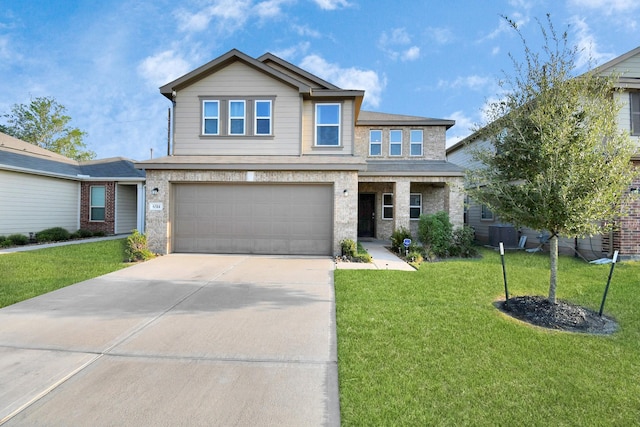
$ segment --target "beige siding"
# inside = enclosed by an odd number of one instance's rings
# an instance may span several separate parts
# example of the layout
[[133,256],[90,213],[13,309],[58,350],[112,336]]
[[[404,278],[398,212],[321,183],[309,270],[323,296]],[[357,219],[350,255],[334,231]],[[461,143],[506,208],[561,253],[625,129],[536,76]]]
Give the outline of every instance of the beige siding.
[[[305,101],[303,103],[303,133],[303,154],[308,155],[324,154],[327,155],[338,155],[343,154],[350,155],[354,154],[354,104],[352,100],[330,101],[332,100],[320,101]],[[318,103],[336,103],[341,105],[341,147],[315,147],[315,105]]]
[[115,232],[116,234],[129,233],[137,227],[137,185],[117,185],[116,190],[116,217]]
[[[625,131],[630,132],[631,128],[630,96],[628,92],[618,92],[614,94],[617,101],[621,107],[620,108],[617,119],[619,129]],[[635,143],[639,153],[640,151],[640,136],[631,136],[631,138]]]
[[487,150],[491,148],[490,142],[483,140],[475,140],[466,145],[459,147],[455,150],[448,153],[447,156],[447,160],[465,169],[470,169],[478,166],[478,164],[473,161],[472,150]]
[[30,232],[37,232],[47,228],[56,227],[62,227],[72,232],[76,231],[79,227],[79,191],[80,183],[75,181],[39,176],[23,173],[0,171],[0,235],[8,235],[16,233],[21,233],[26,235]]
[[[240,62],[236,62],[181,90],[177,93],[175,113],[174,154],[179,155],[300,155],[300,96],[297,90]],[[212,100],[218,97],[237,97],[241,99],[251,99],[258,96],[275,97],[273,108],[273,137],[201,137],[201,96],[210,96]],[[253,120],[251,116],[246,121]]]

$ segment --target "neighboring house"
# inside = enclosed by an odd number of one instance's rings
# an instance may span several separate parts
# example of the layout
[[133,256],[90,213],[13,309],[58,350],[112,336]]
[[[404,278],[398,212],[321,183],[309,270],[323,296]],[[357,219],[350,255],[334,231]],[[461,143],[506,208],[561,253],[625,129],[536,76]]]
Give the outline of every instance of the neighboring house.
[[[597,68],[598,72],[602,74],[614,73],[619,76],[617,86],[623,90],[614,94],[621,106],[618,118],[619,128],[629,132],[638,149],[632,160],[640,172],[640,47],[633,50],[610,61]],[[618,231],[601,236],[595,236],[582,239],[560,239],[560,250],[566,253],[572,253],[576,250],[586,258],[597,258],[612,254],[617,249],[622,257],[628,259],[640,259],[640,198],[636,198],[629,208],[629,215],[618,220]],[[512,229],[509,224],[504,224],[486,207],[467,199],[465,205],[465,223],[471,226],[475,229],[477,239],[484,243],[495,243],[496,236],[510,236]],[[464,168],[474,167],[471,154],[474,149],[488,147],[488,142],[479,138],[479,131],[475,133],[447,149],[447,160]],[[534,247],[539,243],[538,237],[542,231],[523,228],[517,232],[527,236],[527,246]],[[631,185],[628,191],[638,193],[640,189],[640,173]]]
[[53,227],[62,227],[73,233],[80,228],[95,231],[101,231],[110,234],[128,233],[134,229],[144,229],[144,172],[136,169],[130,160],[117,158],[79,162],[4,134],[0,132],[0,235],[22,234],[28,235]]
[[360,111],[365,91],[342,89],[271,54],[254,59],[237,50],[233,50],[160,88],[161,93],[173,103],[172,155],[137,163],[138,167],[146,170],[148,203],[146,231],[151,249],[159,253],[188,252],[328,255],[340,254],[340,241],[367,237],[388,239],[394,230],[403,227],[416,231],[419,214],[446,210],[455,225],[462,225],[463,201],[463,170],[445,161],[445,133],[454,121]]

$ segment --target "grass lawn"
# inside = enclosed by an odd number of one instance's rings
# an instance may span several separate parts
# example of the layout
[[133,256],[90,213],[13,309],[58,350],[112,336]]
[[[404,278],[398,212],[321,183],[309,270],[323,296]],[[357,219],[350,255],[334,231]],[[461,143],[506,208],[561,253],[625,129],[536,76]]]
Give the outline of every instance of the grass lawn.
[[108,273],[126,267],[124,260],[125,239],[118,239],[90,243],[86,243],[14,253],[0,254],[0,307],[4,307],[63,287]]
[[[342,423],[349,426],[424,425],[537,426],[640,425],[640,263],[619,263],[615,269],[604,313],[618,320],[621,329],[611,336],[597,336],[551,331],[526,325],[499,312],[492,303],[504,295],[500,259],[496,251],[482,250],[482,259],[423,264],[418,272],[362,270],[335,270],[337,313],[339,375]],[[559,265],[558,298],[598,310],[610,268],[606,265],[590,265],[570,257],[561,257]],[[549,255],[508,251],[506,259],[510,295],[547,295]]]

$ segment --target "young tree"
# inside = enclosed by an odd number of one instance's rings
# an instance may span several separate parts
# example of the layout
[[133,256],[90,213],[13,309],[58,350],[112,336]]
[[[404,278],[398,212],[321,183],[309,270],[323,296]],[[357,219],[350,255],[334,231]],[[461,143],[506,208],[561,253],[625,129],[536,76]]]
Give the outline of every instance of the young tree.
[[22,104],[15,104],[12,108],[10,114],[5,114],[7,125],[3,126],[0,130],[14,137],[76,160],[89,160],[95,157],[95,153],[87,149],[83,139],[86,133],[77,128],[73,128],[69,126],[71,118],[65,114],[66,108],[56,102],[55,98],[47,97],[39,97],[31,100],[28,105]]
[[524,48],[524,61],[520,63],[510,54],[515,66],[515,76],[507,76],[500,86],[506,91],[502,99],[490,105],[489,111],[492,123],[485,127],[483,137],[491,143],[492,149],[474,152],[474,157],[480,166],[469,172],[471,197],[488,206],[504,221],[538,230],[547,230],[550,234],[550,282],[548,300],[556,303],[558,237],[580,237],[602,233],[611,228],[624,209],[625,196],[634,174],[631,158],[634,150],[627,133],[618,129],[616,118],[619,108],[613,98],[615,76],[601,76],[594,70],[574,77],[576,59],[579,52],[576,47],[570,47],[566,32],[558,36],[547,14],[547,27],[539,23],[544,42],[541,53],[532,50],[514,22],[504,18],[521,38]]

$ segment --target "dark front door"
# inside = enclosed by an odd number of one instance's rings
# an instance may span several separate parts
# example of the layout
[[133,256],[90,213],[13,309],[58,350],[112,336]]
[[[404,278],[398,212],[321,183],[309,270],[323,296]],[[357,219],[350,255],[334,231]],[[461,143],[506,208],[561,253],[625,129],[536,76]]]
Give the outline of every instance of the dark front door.
[[375,194],[365,193],[359,194],[358,215],[358,237],[375,237]]

